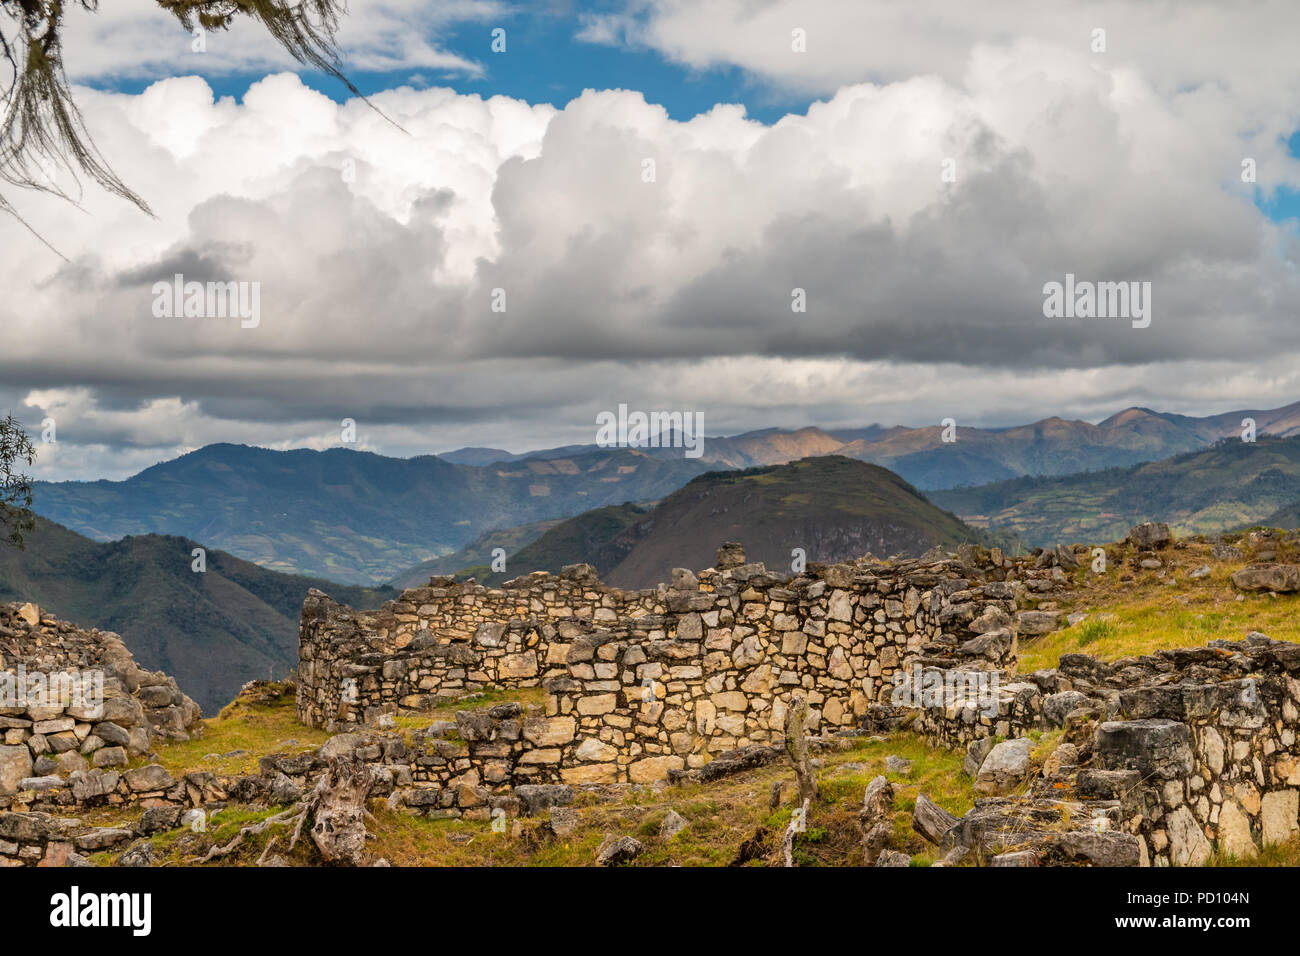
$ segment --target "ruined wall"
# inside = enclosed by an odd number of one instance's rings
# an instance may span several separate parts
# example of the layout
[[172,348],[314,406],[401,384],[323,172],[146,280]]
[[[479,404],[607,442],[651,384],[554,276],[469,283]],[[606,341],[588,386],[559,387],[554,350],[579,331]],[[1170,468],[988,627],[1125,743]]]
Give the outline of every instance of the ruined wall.
[[117,635],[95,630],[87,631],[53,617],[31,604],[0,604],[0,808],[6,797],[26,788],[61,785],[70,774],[124,766],[130,758],[147,753],[154,738],[185,739],[200,717],[199,707],[180,691],[172,677],[140,668]]
[[836,565],[795,577],[768,572],[761,564],[737,564],[696,574],[678,571],[671,586],[628,592],[600,585],[589,566],[568,567],[561,575],[533,574],[499,590],[435,579],[430,587],[410,590],[378,612],[355,612],[314,591],[304,605],[300,643],[298,715],[306,724],[341,729],[359,726],[397,708],[419,709],[436,700],[487,686],[543,686],[551,728],[536,743],[526,736],[506,747],[507,777],[605,783],[662,779],[672,769],[700,766],[718,752],[779,740],[786,704],[796,692],[810,701],[812,726],[822,732],[856,727],[871,703],[893,687],[895,672],[914,663],[1014,669],[1016,598],[1024,583],[980,580],[960,561],[939,560],[927,563]]
[[1115,825],[1143,840],[1144,858],[1155,865],[1200,865],[1215,849],[1246,859],[1264,846],[1293,839],[1300,829],[1300,646],[1254,634],[1242,642],[1212,641],[1208,647],[1174,650],[1109,663],[1081,654],[1063,655],[1058,669],[1039,672],[1000,686],[995,716],[978,713],[974,707],[951,704],[910,710],[877,706],[868,717],[880,730],[906,726],[940,743],[976,751],[972,775],[990,748],[973,746],[992,737],[1017,738],[1034,731],[1065,730],[1065,739],[1076,742],[1081,765],[1052,782],[1064,785],[1052,795],[1116,803]]

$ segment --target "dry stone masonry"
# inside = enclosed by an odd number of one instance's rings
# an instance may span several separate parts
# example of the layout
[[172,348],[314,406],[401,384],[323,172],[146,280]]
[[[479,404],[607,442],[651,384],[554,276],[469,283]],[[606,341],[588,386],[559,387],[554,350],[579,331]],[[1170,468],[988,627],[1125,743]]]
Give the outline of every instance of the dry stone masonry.
[[374,612],[356,612],[314,591],[304,605],[300,638],[298,717],[310,725],[340,730],[374,723],[383,713],[416,708],[490,687],[543,687],[547,712],[516,727],[468,728],[465,738],[478,779],[505,782],[616,783],[665,779],[671,771],[701,766],[721,752],[779,741],[787,702],[797,692],[810,702],[813,729],[845,732],[858,726],[873,702],[894,689],[896,676],[915,666],[1014,671],[1018,597],[1055,586],[1049,568],[1020,567],[996,554],[1001,580],[976,581],[969,572],[975,553],[888,564],[865,558],[854,565],[816,566],[796,577],[745,562],[738,544],[721,549],[717,568],[698,573],[678,569],[671,584],[634,592],[605,587],[586,564],[517,579],[498,590],[438,577]]
[[116,633],[85,630],[47,615],[33,604],[0,604],[0,801],[22,789],[63,785],[70,774],[123,767],[128,759],[148,752],[154,738],[185,739],[200,717],[199,707],[179,690],[173,677],[140,669]]

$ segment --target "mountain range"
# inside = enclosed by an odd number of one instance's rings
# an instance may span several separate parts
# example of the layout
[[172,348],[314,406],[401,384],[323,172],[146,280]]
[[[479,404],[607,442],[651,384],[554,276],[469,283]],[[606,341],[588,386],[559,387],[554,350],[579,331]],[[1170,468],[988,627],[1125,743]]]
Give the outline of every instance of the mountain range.
[[433,456],[399,459],[346,449],[279,451],[220,443],[151,467],[124,481],[37,483],[34,488],[36,512],[100,542],[145,533],[173,534],[195,539],[273,570],[323,577],[354,584],[380,585],[413,566],[461,548],[487,531],[572,515],[605,504],[658,499],[709,467],[690,459],[653,457],[631,449],[598,450],[567,458],[539,459],[485,466],[458,465]]
[[1122,538],[1133,525],[1146,520],[1165,521],[1180,534],[1212,533],[1257,524],[1293,527],[1300,495],[1300,438],[1261,438],[1252,443],[1230,438],[1202,450],[1144,464],[1058,477],[1026,477],[982,486],[928,492],[934,503],[963,517],[966,523],[1004,535],[1018,535],[1026,547],[1049,546],[1058,542],[1105,542]]
[[[545,524],[606,507],[651,506],[705,471],[771,466],[831,454],[883,466],[951,510],[982,524],[1018,532],[1034,543],[1056,535],[1119,528],[1121,516],[1162,506],[1162,500],[1099,503],[1106,490],[1098,485],[1077,503],[1049,496],[1049,487],[1068,497],[1097,483],[1086,474],[1168,459],[1238,437],[1245,418],[1253,419],[1259,436],[1300,436],[1300,402],[1279,409],[1235,411],[1200,418],[1131,407],[1096,424],[1052,418],[1007,428],[956,427],[950,443],[942,426],[770,429],[705,440],[701,459],[684,458],[681,447],[613,449],[574,445],[516,454],[489,447],[464,448],[442,455],[400,459],[347,449],[278,451],[231,444],[212,445],[147,469],[124,481],[37,483],[36,512],[100,542],[149,533],[181,535],[277,571],[372,586],[410,583],[468,567],[489,567],[494,547],[513,555],[547,529]],[[1183,507],[1195,527],[1208,527],[1215,510]],[[1077,476],[1058,484],[1015,484],[1016,479],[1052,478]],[[1243,501],[1233,514],[1262,518],[1254,504]],[[1026,493],[1035,504],[1015,504]],[[1274,509],[1300,497],[1274,501]]]
[[[1098,423],[1050,417],[1022,425],[999,428],[968,427],[956,422],[955,441],[945,441],[943,425],[916,427],[870,425],[862,428],[826,429],[807,427],[792,431],[770,428],[727,437],[708,437],[700,461],[712,466],[734,469],[784,463],[806,457],[835,454],[883,465],[921,490],[979,485],[1022,476],[1053,476],[1138,464],[1208,447],[1221,439],[1240,436],[1245,418],[1254,420],[1257,433],[1283,437],[1300,435],[1300,402],[1275,409],[1234,411],[1203,417],[1158,412],[1144,407],[1130,407]],[[599,449],[594,445],[571,445],[516,454],[493,448],[461,448],[438,456],[457,463],[484,465],[495,462],[516,462],[588,454]],[[682,452],[666,440],[661,448],[643,448],[645,454],[660,458],[680,457]]]

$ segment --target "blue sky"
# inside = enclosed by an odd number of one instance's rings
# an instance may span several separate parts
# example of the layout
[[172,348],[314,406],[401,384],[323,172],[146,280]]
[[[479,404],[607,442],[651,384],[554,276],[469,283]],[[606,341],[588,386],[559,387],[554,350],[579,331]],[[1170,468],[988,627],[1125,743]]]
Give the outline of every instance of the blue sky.
[[[814,97],[755,80],[736,66],[722,66],[700,71],[674,63],[652,50],[613,46],[577,39],[582,25],[579,19],[519,11],[489,23],[462,23],[439,31],[439,46],[484,66],[483,76],[475,77],[431,71],[421,74],[404,71],[383,73],[345,72],[366,95],[400,86],[444,86],[466,94],[511,96],[534,104],[547,102],[560,108],[587,88],[637,90],[644,94],[646,101],[664,106],[673,119],[684,121],[721,103],[743,103],[750,117],[769,124],[790,112],[804,112]],[[210,74],[203,74],[218,95],[241,98],[249,85],[262,77],[262,72],[232,75]],[[300,71],[304,83],[340,102],[351,94],[339,82],[323,74]],[[119,92],[138,93],[153,82],[151,78],[99,80],[88,85]],[[499,25],[507,31],[505,53],[491,52],[492,30]]]
[[[648,102],[663,106],[674,120],[684,121],[721,103],[742,103],[750,117],[769,125],[789,113],[804,113],[816,97],[751,75],[731,64],[695,69],[670,60],[657,51],[627,45],[615,46],[578,39],[584,22],[577,17],[517,9],[490,22],[465,22],[443,26],[438,35],[439,46],[484,67],[480,76],[432,71],[348,72],[349,77],[366,95],[401,86],[444,86],[466,94],[505,95],[535,104],[545,102],[560,108],[588,88],[640,91]],[[1273,221],[1300,220],[1300,190],[1260,186],[1254,191],[1254,204]],[[250,84],[262,78],[263,71],[234,74],[203,74],[217,95],[242,99]],[[303,83],[339,102],[351,95],[343,85],[327,75],[300,70]],[[138,93],[155,80],[151,79],[103,79],[90,85],[119,92]],[[499,25],[507,31],[507,52],[491,52],[492,30]],[[612,9],[610,0],[584,5],[586,14]],[[1289,154],[1300,159],[1299,130],[1287,142]]]

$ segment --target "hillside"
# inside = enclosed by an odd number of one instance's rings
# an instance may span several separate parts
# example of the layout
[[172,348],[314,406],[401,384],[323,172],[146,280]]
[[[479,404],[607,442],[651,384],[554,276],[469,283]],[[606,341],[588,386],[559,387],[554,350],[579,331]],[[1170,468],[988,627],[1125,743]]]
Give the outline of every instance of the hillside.
[[558,523],[535,541],[509,556],[506,572],[489,573],[486,568],[475,569],[484,583],[494,586],[519,574],[537,570],[557,571],[566,564],[591,563],[602,574],[612,569],[625,557],[635,541],[635,535],[630,536],[623,534],[645,519],[650,510],[631,503],[592,510]]
[[169,672],[209,715],[231,700],[245,681],[283,675],[297,665],[299,612],[307,590],[314,587],[351,595],[365,607],[375,607],[394,596],[391,590],[372,590],[272,572],[219,551],[207,550],[205,573],[191,571],[193,540],[159,535],[136,536],[101,544],[40,518],[28,538],[26,551],[0,547],[0,601],[31,601],[79,625],[116,631],[144,668]]
[[763,561],[775,569],[790,566],[792,548],[804,548],[808,561],[834,562],[856,558],[865,553],[918,555],[937,543],[952,546],[982,536],[932,505],[899,477],[882,468],[838,456],[822,456],[784,465],[730,472],[712,472],[695,479],[645,513],[632,505],[594,510],[561,523],[509,559],[508,573],[488,580],[504,579],[537,570],[556,570],[569,563],[591,563],[608,582],[626,587],[648,587],[669,579],[672,567],[704,568],[713,565],[717,546],[725,540],[743,541],[750,561]]
[[935,503],[960,515],[968,524],[1020,536],[1027,547],[1051,545],[1057,542],[1120,539],[1129,527],[1144,520],[1164,521],[1181,534],[1210,533],[1258,523],[1293,526],[1281,510],[1300,498],[1300,437],[1292,438],[1260,438],[1255,444],[1229,439],[1207,449],[1137,466],[1051,478],[1023,478],[981,486],[929,492]]
[[611,503],[659,498],[708,467],[680,456],[662,459],[623,449],[588,453],[576,457],[486,466],[456,465],[432,456],[398,459],[345,449],[277,451],[221,443],[154,466],[124,481],[38,483],[35,488],[35,511],[97,541],[151,533],[187,536],[274,570],[325,577],[342,582],[378,585],[417,564],[457,550],[489,530],[568,516]]
[[426,585],[430,576],[453,574],[472,568],[486,568],[491,564],[493,549],[502,548],[508,555],[516,552],[535,541],[546,532],[560,523],[561,519],[550,519],[523,525],[486,532],[464,547],[446,555],[423,562],[395,576],[388,584],[398,590]]

